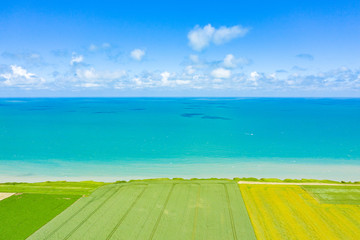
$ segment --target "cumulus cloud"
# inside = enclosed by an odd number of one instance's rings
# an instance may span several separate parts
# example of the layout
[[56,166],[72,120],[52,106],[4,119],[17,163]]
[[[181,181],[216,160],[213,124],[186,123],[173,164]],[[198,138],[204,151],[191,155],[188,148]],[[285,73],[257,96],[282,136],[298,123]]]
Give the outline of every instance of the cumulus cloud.
[[121,84],[121,82],[127,79],[128,75],[126,71],[98,71],[93,68],[90,68],[86,69],[77,69],[75,73],[75,77],[71,80],[71,82],[75,87],[86,88],[118,88]]
[[[162,88],[166,87],[167,88],[185,87],[192,88],[191,84],[191,80],[183,77],[180,75],[176,73],[171,73],[167,71],[161,72],[162,73],[152,72],[148,72],[146,71],[132,78],[130,82],[131,86],[127,86],[125,87],[136,88],[158,88],[158,87]],[[125,86],[121,86],[122,88]]]
[[249,29],[243,27],[239,25],[235,25],[237,26],[229,27],[230,28],[223,26],[221,27],[214,32],[213,41],[216,44],[222,44],[227,42],[231,40],[236,38],[245,36],[249,30]]
[[225,67],[230,68],[235,68],[237,66],[235,57],[233,56],[235,55],[229,54],[225,56],[223,63]]
[[78,69],[76,70],[76,74],[79,78],[90,79],[96,79],[98,78],[98,74],[96,72],[94,68],[89,68],[91,69]]
[[190,66],[186,66],[185,71],[187,74],[191,75],[196,72],[196,71],[192,65],[188,65]]
[[119,79],[127,75],[126,71],[118,71],[108,72],[110,71],[100,72],[96,71],[94,68],[90,68],[88,69],[77,69],[76,72],[77,77],[81,78],[79,79],[96,80],[112,80]]
[[216,29],[210,25],[212,24],[209,24],[202,28],[199,26],[198,25],[194,27],[194,29],[189,32],[188,35],[189,43],[191,47],[195,50],[200,51],[209,45],[213,37],[215,30]]
[[169,85],[169,80],[168,80],[170,76],[170,73],[168,72],[163,72],[159,75],[161,75],[161,79],[162,85],[167,86],[165,85]]
[[259,79],[260,75],[258,72],[254,71],[250,73],[250,78],[248,78],[252,81],[257,81]]
[[354,70],[342,68],[326,72],[322,72],[315,74],[302,75],[298,73],[267,73],[256,71],[252,71],[248,73],[232,71],[226,68],[215,66],[214,68],[200,69],[196,69],[196,72],[192,72],[192,68],[186,68],[193,74],[189,74],[185,71],[177,72],[162,71],[164,72],[152,71],[145,71],[139,74],[126,73],[125,71],[117,71],[111,72],[97,71],[93,68],[83,69],[76,71],[76,78],[68,83],[79,88],[90,88],[97,89],[101,88],[118,89],[142,89],[165,88],[190,89],[228,89],[234,91],[238,90],[265,91],[269,92],[304,91],[335,91],[339,90],[360,91],[360,70]]
[[138,61],[141,61],[145,54],[145,51],[140,49],[133,49],[135,50],[131,51],[130,56],[134,59]]
[[305,53],[300,54],[296,55],[296,57],[302,59],[310,61],[314,60],[314,59],[313,55]]
[[227,69],[223,68],[218,68],[214,69],[211,73],[212,76],[216,78],[229,78],[231,75],[231,71]]
[[189,45],[196,51],[200,51],[207,47],[212,43],[219,45],[230,41],[233,39],[245,36],[249,30],[248,28],[245,28],[239,25],[234,26],[230,27],[223,26],[217,29],[210,24],[208,24],[202,28],[197,24],[188,34]]
[[[186,79],[172,79],[178,77],[176,73],[172,73],[172,74],[166,71],[160,74],[161,77],[160,82],[160,86],[174,87],[183,85],[187,85],[191,83],[191,81]],[[156,84],[155,85],[156,87],[157,83],[156,81],[152,83]],[[171,76],[172,80],[169,79]]]
[[98,83],[81,83],[76,86],[87,88],[95,88],[102,87],[102,85]]
[[175,80],[175,83],[178,85],[186,85],[191,83],[191,81],[189,80]]
[[11,65],[10,68],[11,71],[3,74],[0,74],[0,80],[2,79],[1,83],[5,86],[14,86],[19,87],[30,88],[28,87],[38,88],[42,87],[42,86],[45,81],[44,79],[37,76],[36,74],[28,72],[28,71],[20,66],[15,65]]
[[166,89],[228,89],[232,91],[243,90],[270,92],[276,93],[297,92],[303,92],[307,91],[313,94],[319,91],[335,93],[337,91],[360,92],[360,69],[341,68],[312,74],[306,74],[306,72],[278,71],[267,73],[256,70],[248,72],[244,71],[237,71],[232,69],[236,64],[236,58],[231,54],[227,54],[223,60],[213,64],[208,64],[205,68],[198,67],[198,64],[190,63],[179,72],[161,71],[145,71],[140,73],[128,72],[121,70],[100,70],[93,67],[86,67],[82,65],[77,65],[73,67],[68,67],[68,72],[42,72],[42,76],[46,76],[46,82],[43,78],[23,67],[18,65],[0,65],[0,88],[45,89],[50,89],[54,90],[59,89],[74,89],[79,90],[79,88],[96,89],[153,89],[157,88]]
[[224,59],[223,62],[223,66],[226,68],[234,68],[245,65],[247,65],[251,62],[248,59],[244,58],[237,58],[233,55],[231,54],[227,54]]
[[74,53],[70,62],[70,65],[72,65],[83,62],[84,58],[82,55],[76,55]]

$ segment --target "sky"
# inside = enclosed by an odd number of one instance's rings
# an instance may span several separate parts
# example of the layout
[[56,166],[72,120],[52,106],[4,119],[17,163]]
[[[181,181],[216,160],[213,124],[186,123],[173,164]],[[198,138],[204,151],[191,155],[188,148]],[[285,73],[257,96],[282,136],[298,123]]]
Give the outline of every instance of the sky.
[[145,97],[149,96],[170,97],[204,96],[211,97],[360,97],[360,0],[326,1],[321,0],[263,1],[186,1],[80,1],[39,1],[3,0],[0,5],[0,97]]

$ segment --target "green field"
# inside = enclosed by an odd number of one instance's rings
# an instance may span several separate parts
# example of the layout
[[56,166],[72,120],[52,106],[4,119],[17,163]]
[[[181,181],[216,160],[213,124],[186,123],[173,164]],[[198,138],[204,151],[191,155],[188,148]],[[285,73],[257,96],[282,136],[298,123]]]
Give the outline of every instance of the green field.
[[0,201],[0,239],[8,240],[17,239],[24,239],[29,236],[76,201],[81,196],[71,195],[62,195],[40,194],[26,194],[14,195],[4,200]]
[[255,239],[255,235],[238,186],[234,181],[139,181],[128,183],[107,185],[100,188],[88,197],[82,198],[59,215],[35,233],[28,239],[162,239]]
[[360,205],[355,204],[360,200],[359,195],[360,187],[356,186],[302,186],[288,185],[258,184],[241,184],[240,187],[243,197],[258,239],[266,239],[289,240],[293,239],[310,240],[320,240],[324,239],[329,240],[355,240],[359,239],[360,233]]
[[82,195],[87,195],[94,191],[97,188],[105,184],[101,182],[85,181],[81,182],[74,182],[58,181],[56,182],[51,182],[29,183],[0,183],[0,192],[28,193],[51,194],[61,194]]
[[351,204],[360,205],[360,187],[348,186],[303,186],[304,189],[308,192],[316,199],[321,203],[336,204]]
[[[109,184],[93,182],[55,182],[33,183],[12,183],[0,184],[0,192],[16,192],[17,194],[0,201],[0,239],[12,240],[23,239],[54,239],[58,240],[71,239],[124,239],[128,240],[135,239],[211,239],[279,239],[356,239],[360,231],[359,223],[360,203],[360,187],[350,183],[333,186],[317,185],[306,185],[240,184],[240,190],[235,181],[222,179],[201,180],[197,179],[188,180],[178,179],[154,179],[150,180],[138,180]],[[280,180],[284,182],[316,182],[317,180],[301,179],[303,180]],[[262,182],[268,182],[272,179],[258,179]],[[253,177],[241,180],[254,181]]]
[[104,183],[86,182],[46,182],[44,183],[6,183],[0,184],[0,192],[10,192],[19,193],[1,201],[0,202],[0,239],[9,240],[25,239],[71,205],[77,200],[84,195],[88,195],[98,187],[104,185]]

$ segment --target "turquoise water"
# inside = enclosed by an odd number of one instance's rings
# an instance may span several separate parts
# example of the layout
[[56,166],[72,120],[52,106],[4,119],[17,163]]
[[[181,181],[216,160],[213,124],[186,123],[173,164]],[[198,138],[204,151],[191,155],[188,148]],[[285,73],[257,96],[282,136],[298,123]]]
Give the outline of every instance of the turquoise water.
[[[350,171],[360,167],[360,99],[302,99],[248,98],[67,98],[35,99],[0,99],[0,176],[19,179],[29,177],[49,176],[56,177],[131,177],[156,177],[174,173],[179,176],[225,176],[254,174],[265,178],[273,173],[286,177],[289,170],[294,176],[302,177],[301,172],[312,166],[322,167],[326,172],[337,166],[351,166],[349,173],[353,179],[359,177],[360,173]],[[274,166],[273,171],[267,170],[265,177],[263,168],[254,166]],[[334,178],[349,178],[344,171]],[[279,172],[286,165],[290,166]],[[313,177],[324,177],[320,174]]]

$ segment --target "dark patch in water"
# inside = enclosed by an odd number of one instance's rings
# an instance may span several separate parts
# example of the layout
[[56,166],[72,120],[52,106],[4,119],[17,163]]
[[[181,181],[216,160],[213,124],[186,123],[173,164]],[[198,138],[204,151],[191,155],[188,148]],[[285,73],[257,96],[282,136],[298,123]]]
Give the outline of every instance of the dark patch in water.
[[208,116],[206,115],[201,118],[203,119],[207,119],[222,120],[232,120],[229,118],[214,116]]
[[128,109],[134,111],[138,111],[147,110],[144,108],[134,108],[132,109]]
[[199,113],[185,113],[180,115],[183,117],[186,117],[191,118],[197,116],[201,116],[205,114]]

